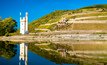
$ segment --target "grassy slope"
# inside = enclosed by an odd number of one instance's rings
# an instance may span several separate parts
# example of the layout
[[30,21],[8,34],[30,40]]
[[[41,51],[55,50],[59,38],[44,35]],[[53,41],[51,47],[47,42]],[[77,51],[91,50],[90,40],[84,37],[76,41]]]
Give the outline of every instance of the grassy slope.
[[79,9],[84,9],[95,8],[107,8],[107,4],[99,4],[101,5],[97,5],[89,6],[81,8]]
[[46,25],[40,26],[37,28],[44,29],[49,29],[57,24],[53,24],[51,25]]
[[[55,11],[40,18],[30,23],[29,24],[29,32],[35,31],[33,30],[36,28],[37,28],[42,24],[46,24],[48,22],[49,24],[50,20],[52,20],[54,19],[56,23],[57,21],[57,20],[61,18],[61,16],[68,13],[68,12],[72,12],[72,10],[61,10],[59,11]],[[51,21],[52,22],[54,21]]]
[[107,17],[103,17],[99,18],[95,18],[85,19],[83,20],[107,20]]
[[67,19],[71,19],[76,18],[83,17],[96,16],[103,16],[107,15],[107,12],[102,12],[100,13],[94,13],[81,15],[71,16],[67,16]]
[[[62,17],[64,17],[65,14],[67,18],[67,19],[79,17],[93,16],[106,15],[107,14],[106,10],[107,12],[107,4],[103,4],[105,5],[95,5],[82,8],[75,10],[61,10],[55,11],[40,18],[30,23],[29,24],[29,32],[35,32],[35,28],[41,28],[40,24],[41,26],[41,24],[52,23],[59,21]],[[68,16],[73,14],[76,13],[80,13],[90,11],[94,11],[95,13],[94,8],[100,9],[104,9],[101,11],[101,13],[88,14],[84,15],[72,16]],[[45,26],[44,28],[52,29],[50,28],[53,26],[47,26],[49,27]],[[102,20],[103,18],[101,18],[97,20]],[[91,20],[95,20],[97,19],[93,19]],[[106,19],[106,18],[103,19],[107,20]],[[75,26],[75,25],[74,24],[74,26]],[[43,26],[42,25],[42,27],[43,27]]]
[[107,24],[103,23],[74,23],[73,26],[73,30],[107,30]]

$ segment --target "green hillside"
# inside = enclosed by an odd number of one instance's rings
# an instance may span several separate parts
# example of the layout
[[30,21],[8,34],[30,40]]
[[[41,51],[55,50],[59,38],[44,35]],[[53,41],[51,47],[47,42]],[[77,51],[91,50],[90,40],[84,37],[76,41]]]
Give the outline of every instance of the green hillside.
[[[49,29],[53,31],[56,30],[60,30],[62,28],[63,28],[63,27],[56,29],[57,28],[53,28],[58,24],[53,24],[55,25],[51,24],[54,23],[59,21],[63,18],[61,17],[66,17],[68,20],[73,19],[75,19],[81,17],[97,16],[106,16],[107,12],[107,4],[103,4],[99,5],[96,5],[84,7],[76,10],[58,10],[48,14],[38,19],[33,21],[30,23],[29,24],[29,32],[34,33],[39,31],[34,29],[38,28],[36,29],[40,28],[38,29]],[[107,20],[107,17],[103,17],[99,18],[95,18],[85,19],[83,20]],[[87,14],[76,15],[72,16],[74,14],[78,14],[79,13],[89,13]],[[75,28],[72,29],[75,30],[77,28],[78,28],[79,31],[79,28],[82,29],[81,27],[77,27],[74,25],[73,23],[73,25]],[[105,29],[99,28],[97,29],[105,30],[106,28]],[[96,26],[96,23],[95,26],[94,25],[93,23],[93,27],[97,27]],[[101,23],[100,26],[106,25],[104,24],[102,25]],[[50,24],[51,25],[44,25],[46,24]],[[87,24],[89,26],[92,24]],[[68,27],[67,28],[72,27],[70,26]],[[64,27],[65,29],[67,27]],[[91,28],[86,28],[89,29]]]
[[29,24],[29,32],[33,32],[35,28],[37,28],[42,24],[51,23],[52,21],[52,23],[57,21],[58,20],[62,17],[62,15],[73,12],[73,10],[62,10],[60,11],[55,11],[40,18],[30,23]]
[[89,6],[81,8],[81,9],[85,9],[94,8],[107,8],[107,4],[99,4],[101,5],[97,5]]

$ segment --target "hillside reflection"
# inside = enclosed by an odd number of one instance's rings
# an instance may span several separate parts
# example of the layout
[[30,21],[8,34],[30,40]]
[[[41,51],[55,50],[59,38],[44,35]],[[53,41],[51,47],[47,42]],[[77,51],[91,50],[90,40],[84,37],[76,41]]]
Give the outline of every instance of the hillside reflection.
[[93,41],[94,42],[90,41],[92,42],[86,42],[85,40],[84,44],[82,40],[82,42],[76,41],[76,44],[75,42],[73,43],[74,42],[70,43],[70,42],[66,44],[65,43],[61,43],[57,42],[59,43],[47,42],[45,42],[41,41],[43,42],[39,42],[31,43],[29,46],[29,50],[38,55],[43,57],[44,58],[45,58],[52,61],[53,62],[55,62],[57,64],[64,64],[62,63],[67,64],[81,64],[79,65],[88,64],[93,64],[91,65],[96,64],[106,64],[107,60],[106,62],[107,56],[107,42],[101,43],[103,42],[99,42]]
[[[57,65],[62,64],[60,65],[74,64],[85,65],[83,64],[94,65],[106,65],[107,63],[106,58],[107,60],[107,42],[101,41],[100,42],[96,41],[85,42],[83,41],[72,41],[68,43],[64,43],[68,41],[61,42],[63,41],[59,42],[53,42],[47,41],[49,42],[44,41],[40,42],[24,43],[18,43],[10,42],[6,41],[8,42],[0,42],[0,63],[3,63],[1,64],[0,65],[5,65],[7,64],[2,62],[5,61],[10,63],[10,65],[15,65],[16,61],[18,65],[30,65],[31,63],[35,64],[39,65],[37,64],[43,65],[44,63],[46,64],[48,65],[52,64],[53,65]],[[15,64],[11,64],[9,61],[13,62]],[[43,64],[39,64],[42,62],[43,62]],[[47,64],[48,62],[50,62],[50,64]],[[45,63],[45,62],[47,61],[47,63]],[[46,60],[51,60],[49,61]],[[6,60],[7,59],[9,60]]]

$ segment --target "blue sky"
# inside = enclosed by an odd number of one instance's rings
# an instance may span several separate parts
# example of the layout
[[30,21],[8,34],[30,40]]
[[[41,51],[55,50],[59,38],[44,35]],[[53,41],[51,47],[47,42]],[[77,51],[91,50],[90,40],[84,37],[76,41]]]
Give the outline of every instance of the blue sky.
[[18,22],[18,27],[17,27],[19,30],[20,24],[19,26],[20,22],[20,12],[22,12],[21,18],[22,17],[26,16],[25,15],[25,12],[28,12],[29,19],[29,23],[43,16],[52,12],[56,10],[72,10],[87,6],[101,4],[107,4],[107,0],[0,0],[0,17],[2,17],[2,19],[9,18],[7,17],[12,17],[14,19]]

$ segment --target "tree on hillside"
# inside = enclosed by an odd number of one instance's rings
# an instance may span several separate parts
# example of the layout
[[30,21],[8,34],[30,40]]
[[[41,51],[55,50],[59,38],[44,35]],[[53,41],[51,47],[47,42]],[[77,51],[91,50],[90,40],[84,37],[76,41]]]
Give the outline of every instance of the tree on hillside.
[[0,16],[0,21],[1,23],[2,19]]
[[2,24],[4,23],[0,22],[0,36],[4,35],[5,33],[5,29]]

